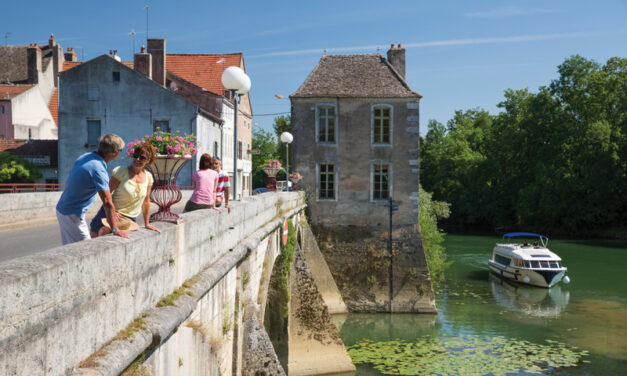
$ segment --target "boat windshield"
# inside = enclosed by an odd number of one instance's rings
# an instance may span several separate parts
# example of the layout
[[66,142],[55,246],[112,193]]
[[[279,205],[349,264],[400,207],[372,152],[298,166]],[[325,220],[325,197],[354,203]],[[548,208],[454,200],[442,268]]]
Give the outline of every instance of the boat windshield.
[[[520,237],[525,237],[535,239],[539,239],[541,244],[543,248],[546,248],[548,244],[548,237],[539,234],[524,232],[514,232],[512,233],[507,233],[503,235],[503,239],[504,238],[510,239]],[[525,245],[529,245],[526,240],[525,241]],[[533,243],[538,246],[539,246],[537,242]]]

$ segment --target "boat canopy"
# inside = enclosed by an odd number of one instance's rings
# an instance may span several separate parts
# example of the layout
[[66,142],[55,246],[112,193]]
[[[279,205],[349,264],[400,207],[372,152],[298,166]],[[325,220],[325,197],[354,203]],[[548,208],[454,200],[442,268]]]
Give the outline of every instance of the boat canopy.
[[547,239],[547,237],[543,235],[533,233],[523,232],[514,232],[510,233],[507,233],[503,235],[504,238],[523,237],[536,237],[543,238]]
[[548,241],[548,237],[545,236],[540,234],[525,232],[513,232],[511,233],[507,233],[503,235],[503,238],[527,237],[536,237],[540,239],[543,245],[545,248]]

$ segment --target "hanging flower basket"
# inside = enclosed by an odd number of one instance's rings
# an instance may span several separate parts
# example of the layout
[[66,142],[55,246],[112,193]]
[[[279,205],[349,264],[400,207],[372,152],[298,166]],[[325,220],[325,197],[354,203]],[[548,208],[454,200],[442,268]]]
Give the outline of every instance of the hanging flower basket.
[[179,215],[171,211],[171,206],[182,200],[182,194],[179,187],[176,184],[177,177],[182,168],[188,163],[196,152],[193,135],[188,135],[182,136],[158,130],[151,135],[147,135],[140,140],[136,140],[128,144],[128,155],[133,154],[135,146],[142,144],[149,144],[153,146],[157,154],[154,162],[145,167],[154,176],[154,183],[151,192],[150,198],[153,203],[157,204],[159,210],[150,216],[150,221],[163,221],[175,223],[181,223],[182,221]]
[[263,167],[262,169],[268,176],[269,177],[276,177],[277,173],[283,169],[279,167]]

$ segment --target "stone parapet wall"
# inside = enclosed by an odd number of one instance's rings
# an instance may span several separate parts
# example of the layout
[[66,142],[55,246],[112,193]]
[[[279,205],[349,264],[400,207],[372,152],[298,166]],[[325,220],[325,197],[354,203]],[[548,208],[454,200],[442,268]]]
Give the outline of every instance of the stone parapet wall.
[[[230,214],[206,210],[183,214],[183,223],[179,225],[160,223],[161,234],[142,229],[131,233],[131,239],[108,236],[59,247],[33,255],[0,263],[0,302],[0,375],[66,375],[124,330],[135,320],[156,307],[158,302],[199,273],[208,269],[235,250],[240,243],[274,220],[303,205],[302,197],[295,193],[271,193],[246,198],[232,203],[232,210]],[[241,277],[226,269],[227,279],[214,285],[226,284],[223,291],[233,291],[230,285]],[[222,296],[202,304],[214,305],[213,313],[223,303]],[[49,202],[57,202],[52,197]]]

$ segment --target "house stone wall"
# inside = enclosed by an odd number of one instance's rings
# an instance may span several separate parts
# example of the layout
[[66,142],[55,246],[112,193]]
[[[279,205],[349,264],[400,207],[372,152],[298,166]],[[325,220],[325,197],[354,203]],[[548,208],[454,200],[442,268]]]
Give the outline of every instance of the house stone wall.
[[[358,225],[387,226],[389,219],[388,209],[383,206],[384,202],[371,200],[371,163],[375,161],[385,161],[392,164],[392,190],[393,200],[401,201],[398,211],[394,213],[394,226],[414,224],[418,223],[418,191],[419,179],[418,166],[419,144],[418,121],[418,103],[416,98],[293,98],[292,123],[294,138],[293,144],[294,170],[304,176],[300,186],[308,192],[312,223],[316,225]],[[337,141],[335,145],[320,145],[316,143],[315,125],[316,117],[316,105],[323,103],[336,104],[337,118]],[[371,107],[379,104],[391,105],[393,109],[392,142],[387,146],[375,146],[371,144]],[[332,162],[336,164],[336,200],[318,200],[316,164],[320,162]]]

